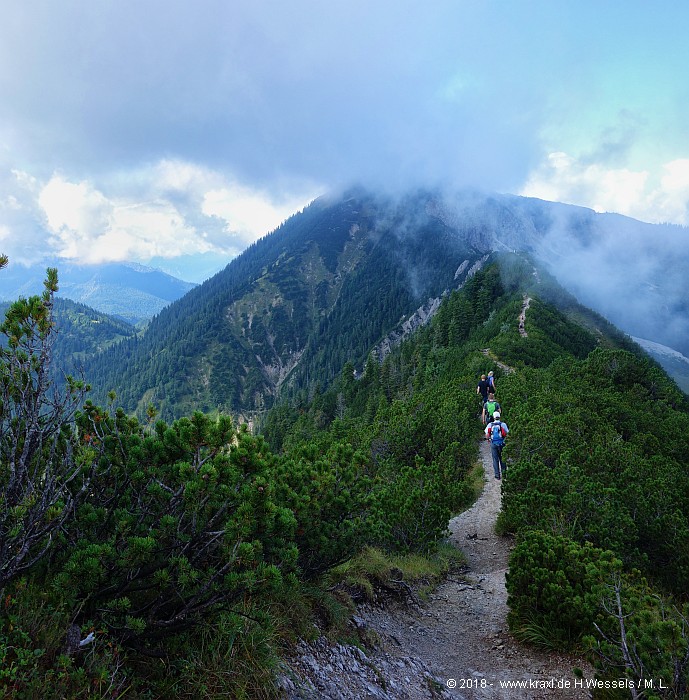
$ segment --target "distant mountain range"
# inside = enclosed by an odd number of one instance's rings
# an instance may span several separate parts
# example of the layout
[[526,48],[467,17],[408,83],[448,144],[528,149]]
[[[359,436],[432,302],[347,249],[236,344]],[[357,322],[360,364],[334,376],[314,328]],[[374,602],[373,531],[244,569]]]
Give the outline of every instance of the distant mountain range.
[[162,310],[141,337],[120,343],[100,356],[88,369],[88,377],[103,392],[117,387],[121,404],[131,411],[153,402],[167,415],[217,409],[243,414],[268,408],[277,395],[328,385],[348,360],[361,370],[369,353],[399,339],[408,329],[427,319],[446,293],[459,287],[496,252],[515,252],[539,262],[584,304],[598,311],[625,331],[689,354],[688,260],[687,230],[679,227],[644,224],[621,216],[600,214],[583,208],[506,195],[420,191],[393,198],[355,188],[340,196],[322,197],[249,248],[214,277]]
[[14,264],[10,260],[10,265],[0,273],[0,301],[12,301],[22,296],[42,293],[46,267],[58,267],[59,287],[58,296],[84,304],[96,310],[135,325],[148,320],[163,309],[168,304],[180,298],[196,285],[176,278],[159,270],[132,263],[112,263],[97,265],[79,265],[59,263],[38,265],[27,267]]

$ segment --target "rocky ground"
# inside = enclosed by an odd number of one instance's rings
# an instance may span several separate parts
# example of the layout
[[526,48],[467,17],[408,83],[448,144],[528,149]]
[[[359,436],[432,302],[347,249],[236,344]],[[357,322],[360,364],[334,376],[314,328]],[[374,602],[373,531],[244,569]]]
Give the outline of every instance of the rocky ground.
[[518,326],[520,335],[525,338],[528,337],[528,333],[525,328],[526,313],[530,306],[531,298],[525,295],[524,298],[522,308],[518,320],[519,324]]
[[282,682],[285,700],[359,700],[365,698],[392,700],[514,698],[588,698],[589,694],[573,674],[574,667],[583,668],[585,678],[593,678],[592,671],[579,660],[526,646],[516,641],[506,629],[507,599],[505,580],[511,539],[495,535],[494,531],[501,500],[501,481],[494,479],[488,442],[480,447],[486,483],[482,494],[473,507],[450,521],[451,540],[467,555],[467,571],[449,577],[422,603],[381,608],[366,606],[361,608],[354,620],[366,637],[377,641],[373,649],[365,653],[353,646],[330,645],[323,638],[312,644],[302,644]]

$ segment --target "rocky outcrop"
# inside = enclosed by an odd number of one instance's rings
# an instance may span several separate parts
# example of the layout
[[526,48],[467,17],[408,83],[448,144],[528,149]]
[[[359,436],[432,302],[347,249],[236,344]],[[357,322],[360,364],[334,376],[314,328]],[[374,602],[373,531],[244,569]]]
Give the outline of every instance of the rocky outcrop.
[[273,356],[274,360],[272,363],[265,363],[260,355],[255,355],[257,362],[264,374],[274,388],[274,393],[278,392],[280,387],[290,373],[298,364],[304,352],[304,348],[290,353],[282,358],[276,351]]
[[[409,317],[402,322],[398,327],[390,333],[374,348],[373,353],[380,363],[387,355],[417,329],[427,324],[438,310],[444,298],[451,290],[447,289],[440,297],[430,298]],[[455,272],[454,279],[461,282],[453,289],[461,289],[464,283],[473,276],[485,263],[489,256],[488,253],[471,265],[469,260],[464,260]]]
[[[368,654],[354,645],[332,644],[323,636],[311,643],[300,642],[292,659],[280,679],[281,699],[286,700],[361,700],[367,698],[382,700],[452,700],[460,697],[447,691],[442,680],[435,677],[422,660],[405,656],[395,657],[385,652],[372,652]],[[353,618],[361,625],[365,624],[360,618]]]
[[382,362],[388,354],[406,338],[418,328],[426,324],[433,316],[437,311],[442,301],[442,298],[433,298],[428,300],[424,305],[420,307],[407,319],[401,323],[399,327],[386,336],[375,348],[373,352],[379,362]]

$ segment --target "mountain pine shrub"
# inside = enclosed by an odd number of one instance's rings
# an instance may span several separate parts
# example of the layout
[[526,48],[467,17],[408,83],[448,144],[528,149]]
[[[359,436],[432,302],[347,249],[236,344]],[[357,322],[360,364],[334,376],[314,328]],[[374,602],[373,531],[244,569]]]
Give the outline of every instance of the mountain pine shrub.
[[530,530],[522,536],[512,552],[509,571],[506,576],[509,607],[508,621],[515,634],[528,637],[536,629],[542,630],[542,635],[554,647],[569,648],[579,643],[584,636],[592,632],[594,623],[602,621],[600,604],[606,581],[621,569],[621,562],[615,558],[613,553],[587,545],[583,546],[567,538]]
[[[86,497],[95,466],[89,456],[80,452],[71,423],[86,388],[82,382],[67,376],[62,394],[52,382],[50,368],[55,332],[53,316],[54,296],[58,288],[57,270],[48,269],[43,295],[20,299],[9,307],[0,329],[6,340],[0,348],[0,589],[28,571],[49,555],[53,539],[81,501]],[[7,263],[6,257],[0,255],[0,269]]]
[[356,554],[368,541],[371,527],[368,512],[372,486],[369,462],[361,452],[356,451],[348,444],[333,442],[322,452],[317,444],[303,444],[279,460],[273,473],[276,496],[279,503],[294,513],[296,524],[294,540],[298,548],[298,563],[301,574],[309,580]]
[[229,417],[211,418],[199,413],[168,425],[161,421],[149,433],[118,409],[113,416],[88,402],[77,418],[81,438],[97,452],[104,474],[93,484],[88,498],[79,508],[64,530],[55,583],[71,594],[72,603],[81,610],[81,619],[91,619],[103,625],[121,642],[140,649],[155,647],[164,639],[192,627],[222,608],[238,604],[247,597],[277,588],[290,579],[296,562],[296,549],[292,541],[294,514],[273,502],[270,466],[271,456],[263,440],[233,429]]

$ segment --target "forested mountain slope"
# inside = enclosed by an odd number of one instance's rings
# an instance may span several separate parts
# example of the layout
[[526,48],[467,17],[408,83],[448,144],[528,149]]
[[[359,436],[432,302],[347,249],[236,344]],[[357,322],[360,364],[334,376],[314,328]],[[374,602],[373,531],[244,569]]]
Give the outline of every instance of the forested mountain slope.
[[[60,374],[71,373],[76,376],[80,375],[86,362],[119,341],[133,337],[136,332],[134,327],[122,320],[97,311],[85,305],[64,298],[55,298],[54,303],[54,316],[57,330],[54,341],[51,368]],[[0,318],[3,318],[11,303],[4,302],[0,304]]]
[[[116,386],[121,404],[129,411],[142,411],[152,402],[167,416],[180,415],[193,409],[229,411],[246,418],[270,408],[276,396],[315,386],[327,387],[347,360],[360,371],[371,349],[384,354],[412,328],[428,320],[445,294],[460,287],[491,253],[515,251],[531,255],[594,307],[627,324],[637,335],[671,343],[681,350],[689,332],[687,280],[675,274],[689,244],[672,258],[664,246],[649,247],[648,241],[687,236],[679,227],[656,227],[575,207],[504,195],[489,196],[470,193],[417,192],[394,198],[354,189],[341,196],[322,197],[251,247],[210,280],[164,310],[152,322],[144,335],[112,349],[87,369],[99,399]],[[599,264],[615,251],[614,264]],[[643,271],[634,265],[643,256]]]
[[[335,200],[318,200],[246,251],[222,272],[163,311],[152,321],[143,338],[120,345],[88,369],[93,382],[104,391],[117,385],[119,399],[129,411],[153,401],[167,415],[182,413],[190,408],[217,409],[246,413],[267,408],[288,377],[290,386],[298,388],[317,381],[324,384],[333,379],[348,359],[361,366],[371,348],[426,300],[462,283],[470,266],[484,253],[427,211],[427,198],[420,195],[401,205],[358,193]],[[409,212],[414,212],[414,226],[410,227]]]
[[57,297],[55,301],[56,320],[58,327],[55,364],[77,366],[88,358],[98,354],[123,339],[132,337],[136,334],[133,326],[119,319],[97,311],[86,305]]

